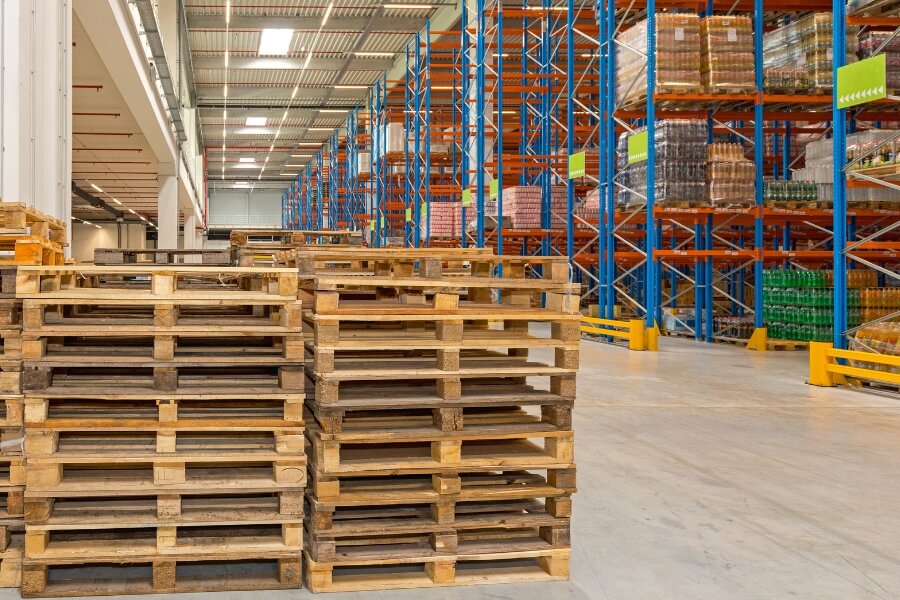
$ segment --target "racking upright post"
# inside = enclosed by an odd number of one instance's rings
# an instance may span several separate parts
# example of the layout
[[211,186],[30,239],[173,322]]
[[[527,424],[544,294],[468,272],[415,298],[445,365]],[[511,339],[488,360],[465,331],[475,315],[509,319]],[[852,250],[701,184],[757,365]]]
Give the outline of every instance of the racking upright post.
[[847,329],[847,262],[846,258],[847,238],[847,177],[844,171],[846,155],[846,109],[839,108],[838,95],[838,70],[846,64],[846,27],[847,23],[846,0],[833,0],[832,5],[833,14],[832,21],[833,47],[832,103],[833,169],[834,176],[833,193],[833,285],[834,289],[833,306],[834,310],[833,341],[835,347],[845,349],[847,345],[845,333]]
[[[764,0],[754,0],[753,29],[755,83],[757,96],[754,106],[754,159],[756,176],[754,189],[755,197],[756,215],[754,219],[754,249],[756,256],[753,264],[754,300],[754,328],[758,331],[765,327],[763,308],[764,298],[763,294],[764,244],[763,194],[764,188],[764,74],[763,51],[764,16]],[[712,333],[714,329],[710,322],[708,330]],[[714,284],[710,278],[709,285]]]
[[[484,185],[485,151],[485,112],[486,108],[485,97],[485,62],[486,58],[485,41],[487,22],[485,0],[476,0],[477,12],[476,53],[476,121],[475,145],[476,155],[475,189],[476,203],[476,244],[477,248],[483,248],[485,243],[484,226],[484,203],[483,199]],[[462,237],[466,237],[464,219]]]
[[657,297],[658,273],[656,258],[654,252],[656,244],[655,213],[655,183],[656,155],[655,140],[656,118],[656,101],[655,97],[656,77],[656,0],[647,0],[647,98],[646,103],[648,150],[646,174],[647,181],[646,198],[645,243],[646,261],[644,266],[645,272],[645,319],[647,329],[653,329],[657,323]]

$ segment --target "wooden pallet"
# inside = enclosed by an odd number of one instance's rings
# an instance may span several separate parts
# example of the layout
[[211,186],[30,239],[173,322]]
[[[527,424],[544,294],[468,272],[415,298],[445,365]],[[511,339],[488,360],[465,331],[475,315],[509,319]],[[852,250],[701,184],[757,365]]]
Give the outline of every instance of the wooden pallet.
[[258,365],[289,365],[298,363],[304,356],[303,334],[287,334],[288,328],[281,326],[272,326],[280,332],[274,334],[258,335],[249,334],[241,338],[224,338],[225,332],[217,332],[220,336],[209,337],[202,331],[173,335],[168,332],[127,336],[118,331],[104,331],[105,335],[58,335],[64,331],[42,328],[39,336],[28,332],[19,340],[22,346],[20,352],[25,366],[59,367],[92,367],[98,364],[155,368],[169,365],[202,367],[225,366],[244,367]]
[[20,267],[17,272],[16,291],[18,298],[40,300],[44,305],[65,300],[65,304],[105,304],[109,305],[139,303],[209,305],[270,305],[296,302],[298,286],[297,274],[289,269],[274,269],[227,267],[171,266],[80,266]]
[[17,535],[10,540],[4,550],[0,551],[0,588],[20,588],[22,579],[22,560],[24,541],[23,536]]
[[[307,585],[312,592],[333,592],[366,591],[430,587],[565,580],[569,577],[569,549],[556,549],[515,552],[479,552],[477,548],[474,553],[424,558],[391,558],[350,560],[337,562],[316,562],[305,552]],[[415,571],[409,568],[414,565],[419,566]]]
[[[371,432],[388,429],[391,437],[402,439],[407,433],[416,434],[427,430],[442,431],[463,431],[469,426],[476,426],[487,419],[501,423],[517,422],[534,424],[544,422],[560,428],[571,427],[572,420],[571,413],[573,398],[553,398],[538,395],[528,400],[504,400],[495,396],[476,396],[462,399],[458,402],[451,402],[441,405],[427,399],[417,406],[413,403],[398,403],[389,395],[385,397],[380,395],[378,400],[346,409],[332,409],[312,401],[308,403],[309,414],[307,418],[310,423],[314,419],[324,434]],[[540,407],[540,415],[530,415],[521,406]]]
[[263,427],[275,429],[303,425],[303,411],[304,393],[275,393],[259,390],[248,393],[192,394],[177,395],[128,393],[120,391],[57,395],[45,392],[30,394],[24,402],[24,420],[27,426],[61,431],[88,428],[105,431],[150,431],[161,429],[190,432],[225,431],[245,431]]
[[230,232],[230,244],[238,246],[256,243],[266,244],[277,243],[285,245],[301,245],[309,243],[319,243],[323,240],[333,244],[349,244],[355,241],[361,241],[362,233],[358,231],[344,230],[294,230],[262,229],[235,229]]
[[63,246],[40,236],[28,235],[0,234],[0,265],[63,265],[65,261]]
[[45,497],[29,495],[24,503],[30,530],[37,531],[99,529],[117,529],[152,528],[164,526],[229,526],[247,523],[278,524],[299,522],[304,516],[303,490],[283,490],[278,492],[213,494],[201,492],[191,495],[161,493],[157,495],[135,492],[130,495],[91,497]]
[[576,473],[574,465],[563,468],[537,468],[526,471],[502,468],[491,471],[438,471],[433,473],[393,475],[369,474],[323,474],[311,464],[307,499],[315,499],[319,508],[323,503],[336,506],[369,506],[376,504],[387,506],[422,504],[447,507],[450,503],[466,502],[509,501],[544,497],[547,511],[557,517],[571,517],[571,494],[576,491]]
[[160,265],[186,263],[223,266],[229,266],[231,262],[231,252],[227,249],[220,250],[160,249],[132,249],[110,248],[95,248],[94,253],[94,265],[111,265],[134,264],[142,263]]
[[190,457],[173,456],[169,458],[149,456],[121,458],[108,456],[105,462],[98,457],[90,458],[52,457],[30,458],[26,482],[28,493],[42,496],[69,497],[102,494],[114,495],[158,492],[167,492],[183,494],[223,491],[276,491],[286,489],[301,489],[306,485],[305,458],[302,454],[283,457],[256,455],[257,461],[253,461],[253,456],[223,460],[221,456],[208,454]]
[[492,545],[503,552],[517,552],[570,547],[570,536],[568,522],[552,523],[556,520],[550,517],[545,521],[552,524],[524,524],[514,517],[507,523],[485,519],[471,529],[436,525],[431,530],[394,533],[386,531],[375,534],[333,535],[315,534],[307,527],[304,543],[304,548],[312,559],[318,562],[339,562],[347,560],[364,560],[379,559],[385,556],[416,558],[424,558],[438,556],[450,556],[463,552],[474,545]]
[[301,558],[293,551],[282,557],[272,557],[263,553],[239,552],[234,555],[206,556],[168,556],[155,560],[139,560],[123,561],[119,559],[102,560],[90,557],[80,557],[48,561],[25,559],[22,568],[22,597],[51,597],[131,594],[290,589],[300,588],[302,575]]
[[0,232],[4,233],[11,231],[26,233],[33,236],[45,238],[64,247],[67,243],[67,227],[64,221],[41,212],[23,203],[9,202],[0,202]]
[[[261,388],[276,393],[303,391],[305,386],[303,366],[285,366],[272,365],[243,367],[234,366],[210,367],[168,363],[149,367],[143,367],[126,364],[114,364],[102,367],[72,367],[47,365],[40,361],[24,363],[24,371],[8,373],[19,375],[20,389],[28,393],[39,392],[43,394],[73,387],[79,390],[85,387],[96,390],[102,386],[108,389],[124,385],[127,390],[148,393],[152,391],[180,395],[208,391],[215,393],[227,390],[229,383],[248,388]],[[20,393],[11,389],[0,393]]]
[[499,411],[493,414],[470,418],[470,425],[463,429],[439,431],[432,427],[412,428],[396,428],[385,425],[396,423],[400,418],[378,420],[373,427],[327,434],[312,422],[308,427],[309,455],[317,470],[324,474],[338,474],[380,472],[432,472],[438,469],[484,470],[502,467],[529,468],[565,468],[574,462],[574,440],[571,428],[533,419],[526,414],[512,411]]
[[809,348],[809,342],[801,341],[767,339],[767,350],[772,351],[807,351]]

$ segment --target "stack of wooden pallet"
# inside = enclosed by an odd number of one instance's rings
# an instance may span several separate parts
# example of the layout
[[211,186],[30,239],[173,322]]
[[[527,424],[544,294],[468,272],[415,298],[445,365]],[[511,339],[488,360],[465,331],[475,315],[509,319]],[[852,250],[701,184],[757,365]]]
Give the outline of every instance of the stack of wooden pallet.
[[[324,251],[298,257],[307,341],[307,434],[310,469],[305,536],[307,586],[314,591],[340,591],[563,579],[568,578],[570,498],[575,489],[572,418],[579,339],[578,295],[569,282],[567,261],[494,257],[476,251],[360,250],[351,257]],[[533,264],[544,276],[529,277]]]
[[0,202],[0,265],[58,265],[64,263],[64,248],[67,243],[66,223],[21,203],[9,202]]
[[162,265],[169,264],[196,264],[226,266],[231,265],[231,253],[229,249],[167,249],[134,249],[112,248],[94,248],[94,265],[150,264]]
[[25,477],[23,451],[23,397],[21,391],[21,316],[20,303],[14,298],[15,282],[15,268],[0,269],[0,338],[2,342],[0,361],[0,403],[0,460],[0,536],[0,587],[19,587],[21,579],[21,565],[23,541],[21,535],[24,530],[24,501]]
[[23,355],[25,399],[25,450],[27,462],[25,501],[26,538],[22,588],[25,596],[83,595],[172,591],[291,588],[300,586],[303,508],[306,468],[303,444],[303,343],[299,331],[301,315],[296,270],[173,266],[21,267],[18,272],[17,295],[23,302]]
[[345,230],[337,231],[279,230],[233,230],[230,235],[233,264],[243,266],[259,265],[268,266],[276,264],[276,255],[280,252],[300,247],[332,246],[336,245],[353,246],[360,246],[362,242],[361,232]]

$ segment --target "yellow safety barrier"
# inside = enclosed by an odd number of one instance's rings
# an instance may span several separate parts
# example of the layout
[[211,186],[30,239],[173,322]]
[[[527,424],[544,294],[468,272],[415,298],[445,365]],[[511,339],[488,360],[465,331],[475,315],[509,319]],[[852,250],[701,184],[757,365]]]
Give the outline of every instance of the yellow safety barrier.
[[655,351],[658,347],[658,331],[654,328],[647,330],[643,319],[634,319],[627,321],[604,319],[589,317],[582,317],[581,332],[601,336],[607,336],[627,341],[629,349],[639,351],[650,350]]
[[[888,355],[857,351],[835,349],[833,344],[821,342],[810,342],[810,369],[809,384],[827,387],[841,385],[847,385],[847,378],[863,379],[892,384],[900,385],[900,356]],[[856,362],[871,366],[861,366],[839,363],[838,358]],[[895,367],[895,373],[888,370],[876,370],[876,366],[889,367]]]

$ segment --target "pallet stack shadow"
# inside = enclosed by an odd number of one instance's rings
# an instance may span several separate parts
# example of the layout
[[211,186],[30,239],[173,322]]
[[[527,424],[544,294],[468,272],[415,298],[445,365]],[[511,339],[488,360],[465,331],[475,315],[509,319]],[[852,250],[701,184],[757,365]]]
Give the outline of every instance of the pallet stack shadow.
[[22,343],[26,457],[25,536],[22,588],[23,596],[49,596],[300,587],[302,531],[306,463],[303,445],[303,374],[297,275],[295,270],[174,266],[135,266],[21,267],[17,276],[17,296],[24,302]]
[[[304,301],[304,325],[307,335],[307,452],[310,464],[305,537],[306,581],[311,591],[344,591],[567,579],[569,571],[569,524],[575,481],[572,420],[579,341],[578,295],[569,282],[566,260],[538,259],[544,278],[528,277],[525,258],[500,258],[475,250],[390,249],[349,253],[312,252],[295,255]],[[533,308],[539,296],[546,298],[546,308]]]

